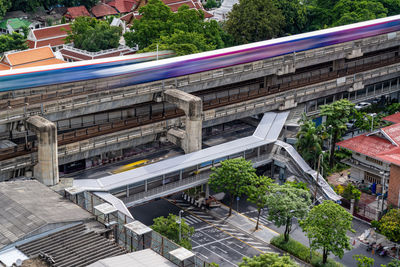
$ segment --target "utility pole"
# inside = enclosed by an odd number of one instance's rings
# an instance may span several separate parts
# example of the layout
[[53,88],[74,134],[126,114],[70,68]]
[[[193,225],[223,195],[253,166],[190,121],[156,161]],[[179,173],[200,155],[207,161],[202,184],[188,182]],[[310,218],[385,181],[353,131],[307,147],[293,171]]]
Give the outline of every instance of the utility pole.
[[314,196],[314,200],[318,199],[317,198],[317,191],[319,182],[319,178],[320,162],[323,155],[322,153],[321,153],[318,158],[317,171],[317,175],[315,187]]

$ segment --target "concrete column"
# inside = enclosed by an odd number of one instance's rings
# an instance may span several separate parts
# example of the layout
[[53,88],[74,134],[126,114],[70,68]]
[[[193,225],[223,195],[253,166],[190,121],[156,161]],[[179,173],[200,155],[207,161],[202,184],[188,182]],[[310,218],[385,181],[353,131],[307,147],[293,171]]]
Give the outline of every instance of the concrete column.
[[36,133],[38,141],[38,164],[34,168],[34,177],[44,184],[49,186],[57,184],[59,182],[58,161],[58,157],[57,153],[58,149],[57,140],[57,131],[56,127],[54,123],[46,119],[39,116],[34,116],[27,119],[27,125],[30,130]]
[[[192,95],[182,91],[175,89],[169,89],[164,92],[164,99],[168,102],[174,104],[185,112],[186,117],[185,124],[185,131],[184,135],[178,130],[171,129],[167,134],[169,140],[181,146],[185,153],[190,153],[201,149],[202,137],[202,102],[201,98]],[[177,139],[181,139],[180,143]]]
[[354,213],[355,204],[355,200],[353,199],[351,199],[350,212],[351,215],[355,214]]

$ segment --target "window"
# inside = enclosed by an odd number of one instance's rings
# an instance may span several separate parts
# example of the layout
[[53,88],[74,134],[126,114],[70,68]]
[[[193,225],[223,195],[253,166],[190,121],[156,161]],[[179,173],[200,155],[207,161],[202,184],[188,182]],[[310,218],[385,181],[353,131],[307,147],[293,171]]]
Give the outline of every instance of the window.
[[366,156],[366,160],[371,162],[382,166],[383,164],[383,162],[376,159],[372,158],[368,156]]
[[367,182],[372,183],[381,184],[381,177],[378,176],[370,173],[369,172],[365,172],[364,175],[364,180]]

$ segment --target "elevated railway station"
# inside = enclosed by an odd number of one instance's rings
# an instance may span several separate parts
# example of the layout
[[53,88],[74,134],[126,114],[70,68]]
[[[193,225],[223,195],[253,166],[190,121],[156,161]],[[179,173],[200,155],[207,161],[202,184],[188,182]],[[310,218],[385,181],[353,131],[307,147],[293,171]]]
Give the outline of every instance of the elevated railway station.
[[[319,106],[344,98],[357,102],[374,100],[385,101],[399,98],[400,42],[400,25],[397,16],[385,19],[340,27],[323,31],[276,39],[263,42],[193,55],[131,65],[118,66],[113,63],[102,69],[95,69],[92,65],[75,74],[80,80],[72,81],[75,75],[61,72],[59,64],[50,70],[34,69],[41,73],[53,73],[52,79],[35,78],[35,71],[26,75],[20,70],[0,75],[0,180],[5,180],[32,172],[35,178],[41,168],[33,167],[40,164],[38,154],[40,142],[29,124],[29,118],[39,116],[53,123],[57,131],[57,141],[51,150],[58,159],[61,173],[65,165],[85,161],[92,161],[109,157],[123,157],[126,151],[136,146],[166,139],[181,147],[187,154],[201,148],[201,130],[206,131],[210,128],[224,123],[272,111],[289,111],[293,114],[304,112],[311,116],[318,115]],[[151,72],[154,76],[138,75],[135,70],[151,68],[155,65],[168,66],[172,67],[159,73]],[[361,26],[366,29],[372,26],[371,31],[356,31],[351,34],[340,32],[353,31]],[[65,63],[71,68],[82,68],[83,63]],[[202,63],[198,66],[192,62],[206,58],[207,67]],[[247,56],[234,57],[236,52]],[[375,28],[386,24],[388,28]],[[83,72],[90,76],[80,77]],[[297,47],[292,42],[299,42]],[[21,79],[13,79],[19,75]]]
[[98,179],[74,180],[74,186],[65,190],[68,195],[73,196],[81,194],[87,191],[109,193],[121,199],[129,207],[161,197],[176,193],[200,185],[206,185],[210,175],[211,168],[219,165],[222,160],[241,157],[252,161],[254,167],[257,167],[279,161],[281,166],[288,169],[287,176],[294,175],[298,180],[310,184],[310,189],[314,186],[322,198],[337,201],[342,197],[337,195],[321,175],[317,179],[317,173],[313,170],[308,165],[291,145],[278,140],[289,113],[285,112],[278,113],[271,112],[265,113],[253,135],[180,156],[175,157],[132,170]]

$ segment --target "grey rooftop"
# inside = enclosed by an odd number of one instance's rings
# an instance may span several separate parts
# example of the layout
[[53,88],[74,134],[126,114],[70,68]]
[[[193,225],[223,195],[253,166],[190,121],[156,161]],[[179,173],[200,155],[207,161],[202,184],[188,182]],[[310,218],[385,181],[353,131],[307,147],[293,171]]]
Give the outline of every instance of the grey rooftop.
[[131,266],[140,267],[176,267],[176,265],[160,255],[150,249],[146,249],[140,251],[134,252],[119,256],[103,259],[89,265],[86,267],[133,267]]
[[24,180],[26,181],[4,182],[0,183],[0,250],[4,247],[18,240],[53,229],[62,225],[74,222],[78,222],[87,220],[93,217],[92,215],[75,204],[64,198],[36,180]]

